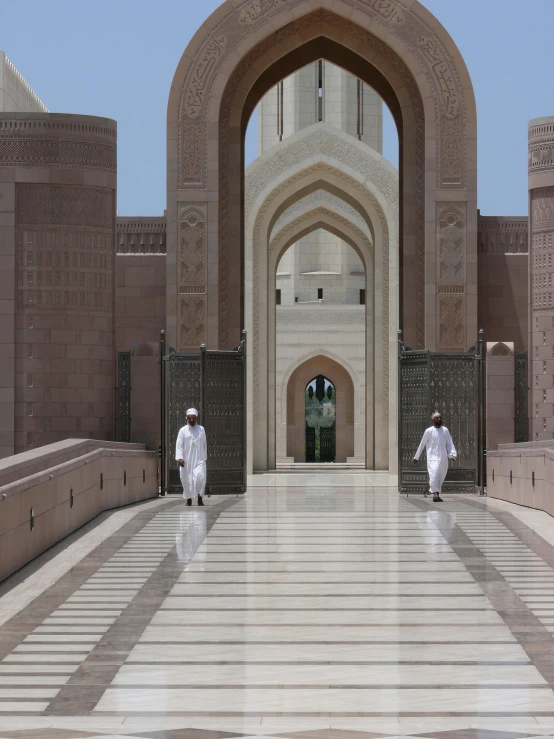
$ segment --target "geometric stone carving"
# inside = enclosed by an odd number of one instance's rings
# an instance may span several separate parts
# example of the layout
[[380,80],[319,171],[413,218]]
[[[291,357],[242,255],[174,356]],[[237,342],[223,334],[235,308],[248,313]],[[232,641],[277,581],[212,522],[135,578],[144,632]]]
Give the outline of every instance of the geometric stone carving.
[[28,225],[55,226],[53,225],[88,227],[113,230],[114,224],[114,200],[113,191],[108,189],[68,185],[30,184],[20,183],[17,187],[17,222],[19,226]]
[[185,295],[181,295],[179,301],[179,351],[184,351],[188,349],[197,348],[202,343],[205,329],[205,296]]
[[464,346],[465,327],[464,318],[465,297],[458,295],[439,295],[439,345],[441,351],[460,351]]
[[189,208],[181,214],[180,227],[179,266],[179,294],[191,292],[189,287],[194,286],[202,289],[192,291],[205,293],[205,269],[206,265],[205,222],[204,215],[199,209]]
[[113,246],[114,192],[108,189],[41,184],[17,184],[16,214],[17,268],[17,313],[42,311],[51,312],[111,312],[113,297]]
[[439,207],[437,212],[438,250],[438,279],[437,290],[439,322],[438,351],[460,351],[465,349],[465,256],[466,248],[465,203],[449,203]]
[[179,294],[179,351],[198,348],[199,344],[205,341],[206,302],[205,298],[206,286],[206,228],[204,212],[198,208],[187,208],[181,212],[179,230],[178,274]]
[[459,284],[464,282],[465,278],[464,270],[465,240],[464,216],[462,210],[463,204],[457,207],[450,205],[439,210],[439,283],[444,284]]

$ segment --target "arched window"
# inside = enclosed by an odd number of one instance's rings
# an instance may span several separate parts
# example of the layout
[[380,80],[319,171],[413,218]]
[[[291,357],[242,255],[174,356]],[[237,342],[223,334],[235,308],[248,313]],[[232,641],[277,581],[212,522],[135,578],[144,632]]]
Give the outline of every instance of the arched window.
[[336,392],[334,384],[322,375],[318,375],[306,384],[305,395],[306,447],[306,462],[331,463],[335,461],[336,453]]

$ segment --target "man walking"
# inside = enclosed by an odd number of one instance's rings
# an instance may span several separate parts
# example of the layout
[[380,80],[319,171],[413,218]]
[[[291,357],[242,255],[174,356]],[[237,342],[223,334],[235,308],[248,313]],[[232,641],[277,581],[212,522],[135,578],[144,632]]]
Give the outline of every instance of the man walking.
[[181,428],[177,437],[175,457],[179,464],[180,470],[180,477],[183,488],[183,495],[187,500],[187,506],[191,506],[193,497],[198,496],[198,506],[204,506],[203,499],[206,481],[207,442],[204,428],[197,423],[198,413],[196,409],[192,408],[186,411],[187,425]]
[[430,489],[433,494],[433,502],[443,502],[440,496],[441,491],[448,469],[448,459],[457,459],[457,453],[449,431],[442,423],[442,419],[439,411],[432,414],[433,425],[424,432],[420,445],[413,460],[413,465],[417,464],[424,448],[426,449],[427,463],[430,485]]

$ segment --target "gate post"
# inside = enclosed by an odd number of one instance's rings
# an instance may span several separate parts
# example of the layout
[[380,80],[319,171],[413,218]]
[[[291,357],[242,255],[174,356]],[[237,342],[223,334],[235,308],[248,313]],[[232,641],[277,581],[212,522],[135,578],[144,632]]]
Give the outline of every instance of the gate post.
[[484,479],[485,471],[484,466],[485,462],[484,451],[484,438],[485,440],[484,429],[485,420],[484,413],[484,332],[481,328],[478,335],[477,348],[478,376],[478,393],[479,415],[479,431],[478,438],[479,450],[478,469],[479,473],[478,484],[479,495],[484,496]]
[[165,397],[166,393],[165,372],[165,332],[163,329],[160,334],[160,492],[161,496],[167,495],[166,484],[166,451],[165,436],[166,418]]

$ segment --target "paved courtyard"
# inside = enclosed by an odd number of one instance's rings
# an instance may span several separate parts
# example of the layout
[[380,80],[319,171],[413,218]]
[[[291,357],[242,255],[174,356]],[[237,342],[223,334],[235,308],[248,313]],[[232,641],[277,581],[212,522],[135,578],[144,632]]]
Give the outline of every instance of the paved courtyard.
[[307,486],[254,490],[243,498],[211,498],[204,509],[184,507],[180,499],[156,501],[114,513],[59,547],[11,588],[0,592],[0,738],[72,739],[110,735],[179,739],[220,739],[255,736],[325,739],[414,736],[446,739],[554,736],[554,546],[554,526],[546,515],[469,496],[451,497],[440,507],[421,497],[400,497],[394,489],[323,486]]

